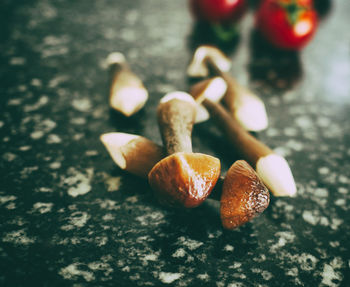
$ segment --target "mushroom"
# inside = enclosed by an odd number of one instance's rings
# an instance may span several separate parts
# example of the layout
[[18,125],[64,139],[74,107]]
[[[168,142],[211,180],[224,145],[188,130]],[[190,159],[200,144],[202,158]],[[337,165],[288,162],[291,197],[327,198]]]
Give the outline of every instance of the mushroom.
[[202,97],[198,97],[199,104],[203,99],[203,105],[204,105],[214,120],[232,145],[243,157],[250,165],[254,167],[256,171],[264,183],[275,196],[294,196],[296,193],[296,185],[290,168],[286,160],[281,156],[275,153],[268,147],[249,133],[220,105]]
[[270,196],[268,190],[254,170],[245,160],[238,160],[230,167],[223,182],[220,204],[220,216],[223,227],[230,230],[238,227],[244,224],[260,214],[268,207],[270,200]]
[[116,164],[122,169],[143,178],[147,178],[149,172],[156,163],[166,156],[166,155],[162,147],[158,145],[146,138],[138,135],[123,133],[112,132],[110,133],[101,134],[100,139]]
[[226,81],[227,85],[227,90],[223,98],[224,103],[232,115],[242,126],[244,128],[249,131],[260,131],[266,129],[268,125],[268,119],[265,106],[263,102],[257,95],[247,88],[241,85],[232,77],[226,73],[220,71],[219,75]]
[[130,69],[123,54],[115,52],[108,55],[107,62],[110,68],[111,79],[110,80],[110,88],[109,103],[112,108],[117,111],[128,117],[134,114],[140,110],[145,104],[148,98],[148,93],[139,77],[134,74]]
[[150,185],[159,201],[162,204],[175,207],[184,207],[191,208],[200,205],[207,197],[215,185],[220,175],[220,160],[212,156],[200,153],[192,153],[192,147],[191,136],[196,110],[196,103],[192,97],[188,94],[183,92],[174,92],[166,95],[161,99],[158,108],[158,121],[164,145],[167,152],[168,156],[157,163],[149,173],[148,177]]
[[194,78],[199,77],[207,77],[209,74],[209,70],[206,62],[209,58],[221,71],[229,71],[231,67],[231,60],[222,52],[214,46],[206,45],[202,45],[196,49],[189,65],[187,69],[187,75]]
[[[240,160],[234,163],[227,172],[225,177],[220,176],[208,198],[221,201],[220,215],[223,227],[226,229],[233,229],[242,225],[262,212],[269,206],[269,192],[253,169],[247,162]],[[115,163],[122,169],[139,177],[146,178],[153,165],[166,156],[161,146],[146,138],[138,135],[122,133],[106,133],[100,137]]]
[[227,84],[227,91],[223,98],[226,106],[232,114],[244,128],[250,131],[260,131],[267,128],[268,124],[268,119],[265,106],[262,100],[257,95],[247,88],[241,85],[231,76],[227,73],[231,67],[231,61],[228,57],[224,55],[222,51],[213,46],[208,46],[204,45],[199,47],[195,52],[192,61],[188,67],[187,74],[192,77],[205,77],[209,75],[209,67],[213,70],[216,75],[223,78]]
[[[212,78],[201,81],[193,86],[191,92],[190,90],[191,95],[193,93],[202,94],[202,96],[206,97],[215,102],[219,102],[225,94],[227,89],[227,85],[225,81],[220,77],[216,77]],[[204,105],[197,105],[196,117],[195,122],[197,124],[205,121],[209,119],[209,114],[207,110],[202,106]]]

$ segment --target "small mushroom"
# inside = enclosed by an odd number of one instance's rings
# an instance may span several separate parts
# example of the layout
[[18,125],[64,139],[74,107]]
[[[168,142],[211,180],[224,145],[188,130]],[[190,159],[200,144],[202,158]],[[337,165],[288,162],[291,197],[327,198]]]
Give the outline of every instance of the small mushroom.
[[120,168],[143,178],[147,178],[149,172],[155,164],[165,157],[165,153],[162,147],[158,145],[146,138],[138,135],[123,133],[111,132],[113,133],[106,133],[101,135],[100,138],[113,160]]
[[249,164],[253,166],[264,183],[275,196],[294,196],[296,193],[296,185],[290,168],[286,160],[281,156],[276,154],[268,147],[245,130],[220,104],[212,102],[208,99],[204,99],[203,104],[206,108],[218,126],[223,132],[232,145],[243,157]]
[[227,91],[223,98],[225,104],[229,110],[242,126],[249,131],[260,131],[267,128],[268,124],[268,119],[265,106],[262,100],[257,95],[247,88],[238,83],[234,78],[227,73],[231,67],[231,61],[228,57],[224,55],[222,51],[213,46],[208,46],[204,45],[199,47],[195,52],[187,72],[190,77],[205,77],[209,75],[209,67],[218,76],[223,78],[227,84]]
[[123,54],[116,52],[110,54],[107,59],[107,63],[109,64],[111,77],[110,82],[110,88],[109,103],[112,108],[117,111],[128,117],[134,114],[140,110],[145,104],[148,98],[148,93],[139,77],[132,72],[129,67]]
[[265,106],[263,102],[257,95],[247,88],[241,85],[232,77],[226,73],[221,72],[219,75],[224,78],[227,84],[227,89],[226,93],[223,98],[224,103],[232,115],[246,130],[255,132],[263,130],[267,128],[268,124],[268,119]]
[[189,94],[182,92],[174,92],[166,95],[162,98],[158,107],[158,121],[164,145],[167,152],[168,156],[157,163],[149,173],[148,177],[150,185],[159,201],[162,204],[175,207],[184,207],[191,208],[200,205],[209,195],[216,183],[220,175],[220,161],[215,157],[200,153],[193,153],[192,148],[191,135],[196,113],[196,103]]
[[[204,80],[192,86],[190,93],[193,97],[194,94],[198,96],[205,97],[215,102],[219,102],[225,94],[227,87],[226,82],[220,77],[216,77]],[[209,114],[207,110],[201,105],[197,105],[197,109],[195,123],[197,124],[205,121],[209,119]]]
[[[227,172],[225,178],[220,176],[208,198],[221,201],[220,215],[223,227],[226,229],[232,229],[242,225],[262,212],[269,205],[269,194],[266,188],[254,170],[250,167],[248,163],[240,159],[234,163]],[[101,139],[115,162],[120,168],[130,173],[146,179],[149,172],[155,163],[159,161],[166,156],[162,147],[147,138],[137,135],[122,133],[108,133],[101,135]]]
[[223,182],[222,191],[220,202],[220,215],[222,224],[225,229],[231,230],[244,224],[260,214],[268,207],[270,200],[270,196],[268,190],[254,170],[245,160],[238,160],[230,167]]
[[201,77],[207,77],[209,74],[209,70],[207,64],[208,58],[212,62],[222,71],[229,71],[231,67],[231,60],[222,52],[214,46],[207,45],[203,45],[197,48],[187,69],[187,75],[194,78]]

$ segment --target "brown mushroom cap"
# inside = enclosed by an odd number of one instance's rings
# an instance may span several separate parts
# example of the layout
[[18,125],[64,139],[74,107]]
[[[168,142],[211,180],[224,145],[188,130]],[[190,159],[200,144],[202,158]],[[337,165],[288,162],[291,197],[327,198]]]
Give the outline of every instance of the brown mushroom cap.
[[246,161],[238,160],[232,165],[228,171],[225,179],[223,185],[222,193],[220,202],[221,202],[220,212],[222,224],[225,229],[231,230],[247,222],[261,213],[266,209],[270,201],[269,191],[262,182],[254,170]]
[[171,155],[160,161],[153,167],[148,176],[150,185],[154,191],[156,197],[161,204],[173,207],[181,207],[192,208],[201,204],[208,196],[214,187],[220,175],[220,162],[217,158],[207,155],[199,153],[188,153],[180,152]]

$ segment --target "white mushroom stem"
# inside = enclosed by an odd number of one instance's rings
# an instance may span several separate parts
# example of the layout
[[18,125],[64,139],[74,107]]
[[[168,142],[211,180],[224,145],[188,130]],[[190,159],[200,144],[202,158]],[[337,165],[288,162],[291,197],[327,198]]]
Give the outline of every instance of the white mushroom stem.
[[[220,77],[215,77],[210,79],[204,80],[200,82],[192,87],[190,92],[192,96],[196,99],[198,97],[207,98],[214,102],[218,102],[222,99],[225,94],[227,87],[226,82]],[[207,110],[201,104],[197,104],[197,112],[195,122],[197,124],[205,121],[209,119],[209,114]]]
[[242,126],[244,128],[249,131],[260,131],[266,129],[268,125],[268,119],[264,103],[257,95],[247,88],[241,85],[232,77],[225,73],[221,72],[219,74],[223,77],[227,84],[227,91],[224,97],[225,104],[233,116]]
[[113,160],[118,166],[120,168],[128,172],[144,178],[147,178],[149,172],[156,163],[166,156],[163,148],[146,138],[138,135],[124,133],[113,132],[109,133],[101,134],[100,138]]
[[214,63],[220,70],[225,71],[229,71],[231,67],[231,61],[222,51],[217,48],[213,46],[203,45],[197,48],[187,69],[187,75],[191,77],[207,77],[209,74],[209,70],[207,65],[207,61],[209,60]]
[[128,117],[134,114],[140,110],[145,104],[148,98],[148,93],[141,80],[130,69],[127,63],[123,54],[117,52],[110,54],[107,58],[107,62],[110,66],[111,77],[110,84],[110,89],[109,102],[111,107],[117,111]]
[[296,193],[296,187],[293,176],[288,164],[285,159],[275,153],[263,143],[254,137],[241,126],[220,104],[214,103],[207,99],[204,99],[203,104],[208,110],[211,116],[215,121],[218,127],[221,129],[233,148],[239,152],[243,159],[247,160],[256,170],[258,174],[266,185],[275,196],[294,196]]

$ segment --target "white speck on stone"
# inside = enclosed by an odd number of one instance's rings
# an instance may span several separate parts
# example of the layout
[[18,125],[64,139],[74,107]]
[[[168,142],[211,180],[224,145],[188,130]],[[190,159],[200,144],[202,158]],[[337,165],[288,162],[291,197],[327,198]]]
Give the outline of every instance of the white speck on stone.
[[0,196],[0,204],[5,204],[11,201],[15,201],[17,198],[16,196],[10,195],[3,195],[5,196]]
[[131,10],[127,12],[126,12],[125,17],[126,23],[127,21],[129,25],[131,25],[135,24],[139,17],[139,11],[135,9],[134,9],[132,10]]
[[310,271],[315,269],[317,264],[319,260],[314,256],[310,254],[306,253],[303,253],[299,256],[298,256],[297,260],[301,269],[305,271]]
[[[322,278],[322,282],[320,282],[326,286],[330,286],[333,287],[339,286],[338,281],[339,282],[341,282],[343,278],[343,274],[339,271],[336,270],[340,268],[341,268],[343,264],[343,262],[338,258],[334,258],[330,264],[324,264],[323,270],[321,274]],[[338,282],[334,282],[334,280],[337,280]]]
[[44,187],[40,187],[39,190],[41,192],[47,193],[52,192],[54,191],[50,188]]
[[53,162],[48,166],[52,169],[59,169],[61,167],[61,163],[59,162]]
[[69,224],[62,226],[61,229],[66,231],[73,230],[75,227],[80,228],[84,227],[87,222],[90,218],[90,217],[86,212],[82,212],[79,211],[75,212],[69,218]]
[[127,28],[123,28],[125,29],[121,29],[120,32],[119,36],[124,40],[130,42],[132,42],[136,40],[136,35],[135,30]]
[[42,125],[44,131],[47,132],[48,132],[54,129],[56,126],[57,125],[56,122],[55,122],[50,119],[46,119],[41,122],[41,126]]
[[19,150],[22,151],[27,151],[31,149],[33,147],[29,146],[23,146],[19,147]]
[[291,151],[290,148],[284,147],[278,147],[274,149],[274,152],[283,157],[287,157],[291,155]]
[[34,78],[32,79],[30,84],[33,86],[37,87],[41,87],[42,85],[42,81],[40,79]]
[[22,104],[22,99],[12,98],[14,99],[9,99],[9,100],[7,104],[10,106],[18,106]]
[[276,232],[275,237],[275,238],[279,238],[278,239],[277,243],[276,243],[271,246],[271,250],[274,251],[278,250],[282,247],[283,247],[288,243],[289,243],[293,242],[295,238],[295,234],[291,233],[293,232],[286,231],[282,231],[280,232]]
[[335,201],[334,204],[338,206],[345,206],[346,202],[346,200],[344,199],[339,199]]
[[292,127],[288,127],[284,129],[284,134],[287,136],[291,136],[289,137],[296,136],[298,134],[298,130]]
[[232,269],[237,269],[241,267],[242,265],[242,263],[240,262],[234,262],[232,266]]
[[340,242],[338,241],[330,241],[329,243],[331,247],[336,248],[338,248],[340,246]]
[[68,80],[69,78],[70,77],[63,75],[59,75],[61,76],[54,77],[54,78],[50,80],[48,85],[50,88],[54,88],[61,84],[62,83]]
[[12,243],[18,245],[26,245],[31,244],[35,242],[35,238],[28,237],[24,229],[20,230],[14,231],[12,231],[4,234],[3,238],[2,239],[3,242]]
[[[230,283],[226,286],[228,287],[244,287],[244,284],[241,282],[232,282],[234,283]],[[225,286],[226,285],[223,285],[221,286]],[[217,286],[219,286],[218,284]]]
[[277,129],[273,128],[268,128],[268,130],[266,132],[267,136],[270,137],[278,136],[279,135],[279,131]]
[[91,190],[91,187],[90,182],[93,176],[93,169],[91,168],[86,169],[86,173],[84,173],[80,172],[73,168],[69,168],[68,173],[73,175],[64,179],[63,183],[69,186],[70,186],[67,192],[70,196],[75,197],[86,194],[87,193]]
[[261,274],[263,278],[263,279],[267,281],[272,279],[273,278],[273,274],[271,272],[264,270],[264,272],[263,270]]
[[313,128],[314,126],[313,121],[309,118],[311,117],[305,116],[300,116],[296,118],[295,121],[298,126],[304,130],[309,130]]
[[16,204],[14,202],[10,202],[6,207],[6,209],[10,210],[14,210],[16,208]]
[[125,199],[126,202],[131,202],[129,203],[136,204],[134,203],[138,202],[138,197],[136,196],[131,196]]
[[111,221],[115,219],[115,216],[113,214],[109,213],[105,215],[101,218],[105,221]]
[[343,175],[340,175],[339,178],[339,182],[343,184],[349,184],[350,183],[350,179],[347,177]]
[[318,197],[328,197],[328,191],[326,189],[322,188],[318,188],[314,191],[314,195]]
[[330,173],[330,171],[328,167],[320,167],[318,170],[318,171],[321,175],[325,175]]
[[94,150],[89,150],[84,153],[88,156],[97,156],[98,155],[98,151]]
[[35,131],[30,134],[30,137],[35,140],[42,138],[44,136],[44,132],[40,130],[39,131]]
[[4,153],[2,157],[5,161],[10,162],[14,161],[17,157],[17,155],[13,153],[9,152],[5,152],[7,153]]
[[130,272],[130,267],[128,266],[126,266],[121,269],[123,272]]
[[158,255],[156,254],[148,254],[144,256],[143,259],[147,261],[157,261],[158,257]]
[[286,274],[290,276],[297,277],[299,272],[298,273],[298,268],[294,267],[292,268],[289,270],[288,270]]
[[301,142],[294,140],[289,140],[286,144],[286,146],[296,151],[300,151],[303,150],[303,144]]
[[61,138],[57,135],[55,134],[52,134],[48,135],[48,137],[46,141],[49,144],[57,144],[62,142]]
[[234,247],[231,245],[227,244],[224,246],[224,250],[226,251],[230,251],[230,252],[234,251]]
[[85,125],[86,123],[86,119],[82,117],[77,117],[79,118],[72,118],[70,121],[71,124],[78,125]]
[[90,100],[87,98],[84,98],[80,99],[74,99],[72,102],[72,104],[73,108],[79,111],[84,112],[88,112],[91,108],[92,106]]
[[273,106],[278,106],[280,103],[280,98],[276,96],[274,96],[269,99],[269,103]]
[[91,272],[79,269],[80,263],[75,263],[71,264],[66,267],[62,268],[59,272],[60,275],[65,279],[71,280],[76,278],[78,277],[82,277],[88,282],[93,281],[95,278],[94,274]]
[[158,83],[156,87],[157,91],[163,94],[169,93],[170,92],[176,90],[174,86],[169,84],[162,83]]
[[183,276],[183,274],[181,273],[175,273],[165,272],[161,272],[160,271],[159,276],[160,281],[166,284],[169,284],[177,280]]
[[107,186],[107,191],[111,192],[119,190],[119,189],[121,185],[121,177],[108,177],[105,182]]
[[84,137],[84,134],[82,133],[76,133],[78,134],[74,134],[73,137],[74,140],[78,141]]
[[22,57],[12,57],[10,60],[10,65],[17,66],[21,66],[25,64],[26,63],[26,59]]
[[325,117],[319,117],[317,120],[317,125],[323,128],[327,128],[331,123],[331,120],[329,118]]
[[88,264],[88,267],[92,270],[96,271],[97,270],[102,271],[105,276],[109,276],[113,271],[113,268],[107,262],[99,261],[95,261],[97,262],[92,262]]
[[339,226],[343,224],[343,220],[338,218],[333,218],[331,219],[331,223],[330,227],[334,230],[337,230]]
[[313,214],[313,212],[306,210],[305,210],[302,215],[303,219],[310,224],[315,225],[319,222],[320,218]]
[[338,190],[339,193],[343,194],[347,194],[348,193],[348,189],[347,189],[343,187],[339,187]]
[[46,203],[38,202],[34,204],[32,210],[34,212],[38,212],[42,214],[46,213],[51,211],[53,206],[53,203]]
[[140,222],[140,224],[144,226],[153,225],[157,225],[163,222],[164,218],[164,214],[160,212],[150,212],[152,213],[144,214],[146,215],[136,217],[136,220]]
[[197,278],[203,281],[209,281],[210,277],[207,273],[203,273],[205,274],[199,274],[198,273]]
[[320,225],[325,226],[329,226],[329,221],[327,217],[322,216],[320,219]]
[[42,96],[35,104],[29,105],[25,105],[23,108],[24,112],[30,112],[35,111],[39,109],[45,105],[49,102],[49,98],[46,96]]
[[185,256],[186,255],[186,251],[182,248],[180,248],[176,250],[172,255],[172,257],[179,258],[181,258]]
[[194,250],[198,248],[203,245],[203,242],[197,241],[192,239],[186,238],[183,236],[182,236],[178,238],[178,243],[183,245],[187,247],[190,250]]

